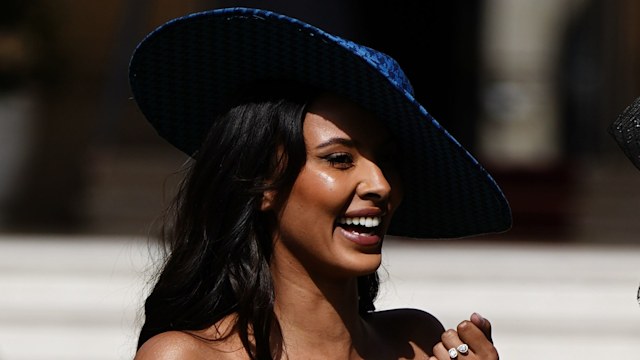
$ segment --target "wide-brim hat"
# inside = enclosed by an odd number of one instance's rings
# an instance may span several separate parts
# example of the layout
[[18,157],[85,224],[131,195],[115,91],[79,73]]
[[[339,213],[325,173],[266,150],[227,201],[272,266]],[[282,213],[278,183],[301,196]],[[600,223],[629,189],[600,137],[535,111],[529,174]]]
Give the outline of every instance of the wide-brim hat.
[[346,97],[372,112],[392,132],[399,149],[399,164],[405,194],[388,231],[390,235],[418,238],[449,238],[505,231],[511,226],[511,212],[503,193],[489,174],[415,99],[410,83],[396,62],[387,55],[326,32],[311,25],[284,15],[260,9],[228,8],[197,13],[169,21],[148,35],[137,47],[130,63],[130,83],[135,100],[144,115],[162,137],[187,154],[192,155],[199,149],[213,121],[227,106],[231,96],[248,84],[265,81],[288,81],[305,84]]

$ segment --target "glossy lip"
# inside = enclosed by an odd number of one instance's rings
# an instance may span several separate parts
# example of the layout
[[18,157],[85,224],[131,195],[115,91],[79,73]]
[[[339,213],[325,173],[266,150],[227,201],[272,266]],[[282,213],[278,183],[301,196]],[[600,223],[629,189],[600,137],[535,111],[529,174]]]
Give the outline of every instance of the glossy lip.
[[338,226],[339,230],[343,237],[359,245],[364,246],[375,246],[381,244],[382,237],[375,233],[371,235],[367,234],[361,234],[350,231],[348,231],[342,227]]
[[383,237],[380,233],[384,227],[384,216],[387,214],[378,208],[366,208],[346,212],[342,217],[381,217],[382,219],[379,226],[374,229],[374,234],[362,234],[346,230],[336,220],[336,227],[339,228],[341,234],[348,240],[362,246],[376,246],[380,244]]

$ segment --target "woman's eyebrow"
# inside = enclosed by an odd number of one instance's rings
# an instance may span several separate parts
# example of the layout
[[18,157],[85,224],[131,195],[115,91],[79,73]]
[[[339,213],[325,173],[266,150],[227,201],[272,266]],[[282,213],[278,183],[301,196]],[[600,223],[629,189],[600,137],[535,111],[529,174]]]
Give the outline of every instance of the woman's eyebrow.
[[338,144],[339,145],[343,145],[349,147],[354,147],[355,145],[354,141],[350,139],[339,137],[333,137],[316,146],[316,149],[318,149]]

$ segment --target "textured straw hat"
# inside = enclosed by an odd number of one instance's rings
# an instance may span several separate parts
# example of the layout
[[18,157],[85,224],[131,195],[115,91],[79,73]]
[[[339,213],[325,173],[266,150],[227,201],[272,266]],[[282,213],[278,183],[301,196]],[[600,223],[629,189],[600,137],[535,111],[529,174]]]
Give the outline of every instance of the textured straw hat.
[[398,64],[387,55],[336,36],[296,19],[265,10],[242,8],[227,8],[197,13],[170,21],[149,34],[138,46],[131,60],[129,76],[133,95],[142,112],[160,135],[183,152],[192,155],[198,150],[213,120],[227,104],[231,95],[248,84],[263,81],[289,81],[306,84],[344,96],[373,112],[393,133],[399,148],[401,159],[401,171],[405,196],[393,219],[389,234],[417,238],[449,238],[504,231],[511,227],[511,211],[503,194],[492,178],[472,156],[415,100],[412,87]]

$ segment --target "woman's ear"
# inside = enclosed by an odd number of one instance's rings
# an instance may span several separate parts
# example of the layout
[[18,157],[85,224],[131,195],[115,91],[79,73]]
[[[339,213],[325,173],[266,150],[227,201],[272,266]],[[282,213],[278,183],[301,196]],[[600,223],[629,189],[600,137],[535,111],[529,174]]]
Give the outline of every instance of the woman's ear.
[[265,190],[263,193],[260,209],[260,210],[265,212],[268,211],[273,210],[275,203],[276,191],[274,190]]

